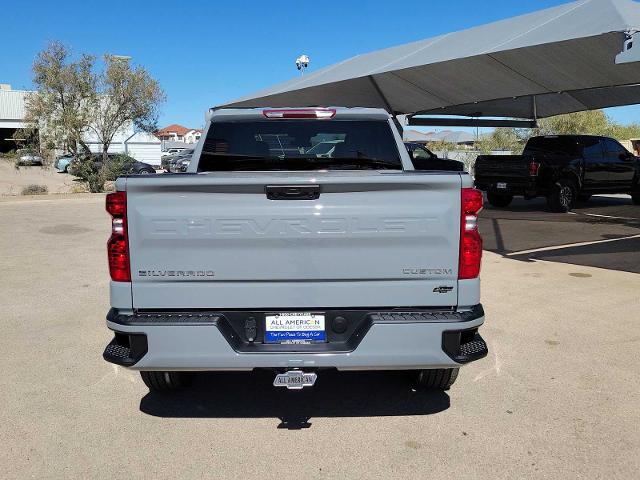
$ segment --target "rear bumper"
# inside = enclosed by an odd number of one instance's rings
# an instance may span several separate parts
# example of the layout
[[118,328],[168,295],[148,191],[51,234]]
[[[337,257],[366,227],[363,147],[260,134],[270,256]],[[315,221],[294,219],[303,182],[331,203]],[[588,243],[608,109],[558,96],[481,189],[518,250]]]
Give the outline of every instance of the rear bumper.
[[484,313],[480,305],[467,312],[435,312],[431,310],[404,312],[363,312],[363,319],[351,333],[348,341],[309,345],[270,345],[246,342],[236,330],[230,329],[226,314],[221,312],[161,313],[125,316],[111,310],[106,324],[116,334],[104,353],[105,360],[137,370],[251,370],[255,368],[336,368],[340,370],[394,370],[456,367],[484,357],[488,351],[485,343],[478,332],[478,327],[484,323]]

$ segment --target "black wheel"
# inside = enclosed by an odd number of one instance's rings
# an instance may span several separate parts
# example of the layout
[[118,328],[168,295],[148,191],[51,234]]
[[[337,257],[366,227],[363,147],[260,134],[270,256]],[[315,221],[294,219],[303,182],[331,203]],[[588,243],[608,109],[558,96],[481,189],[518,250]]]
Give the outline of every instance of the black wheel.
[[490,204],[495,207],[502,208],[507,207],[511,203],[513,199],[513,195],[505,195],[493,193],[488,193],[487,196]]
[[190,378],[188,374],[184,372],[142,371],[140,373],[143,381],[150,391],[158,392],[179,390],[189,385],[190,383]]
[[570,180],[560,179],[555,184],[551,193],[547,198],[547,202],[551,211],[559,213],[565,213],[570,211],[574,204],[576,199],[576,189],[574,184]]
[[636,205],[640,205],[640,193],[634,193],[636,194],[631,194],[632,202],[632,203]]
[[580,194],[578,197],[579,202],[584,203],[588,202],[592,195],[590,194]]
[[417,377],[416,384],[419,389],[437,389],[448,390],[455,382],[458,376],[459,368],[454,368],[450,369],[435,369],[419,370],[417,373]]
[[155,174],[155,170],[147,169],[143,169],[139,171],[138,174],[144,175],[149,174]]

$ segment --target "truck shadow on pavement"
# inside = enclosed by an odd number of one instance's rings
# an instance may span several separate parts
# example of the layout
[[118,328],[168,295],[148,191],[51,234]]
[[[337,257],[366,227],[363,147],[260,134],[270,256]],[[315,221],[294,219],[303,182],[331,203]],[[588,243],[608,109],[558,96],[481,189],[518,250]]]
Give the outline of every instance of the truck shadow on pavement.
[[443,391],[414,392],[411,388],[411,383],[406,373],[398,372],[340,372],[330,371],[319,371],[315,387],[297,391],[290,391],[272,386],[274,374],[268,371],[233,373],[204,372],[195,374],[193,384],[184,391],[172,393],[149,393],[140,400],[140,411],[153,416],[176,418],[279,418],[281,422],[278,428],[291,429],[310,428],[312,418],[323,417],[360,417],[426,415],[442,412],[450,407],[450,397]]

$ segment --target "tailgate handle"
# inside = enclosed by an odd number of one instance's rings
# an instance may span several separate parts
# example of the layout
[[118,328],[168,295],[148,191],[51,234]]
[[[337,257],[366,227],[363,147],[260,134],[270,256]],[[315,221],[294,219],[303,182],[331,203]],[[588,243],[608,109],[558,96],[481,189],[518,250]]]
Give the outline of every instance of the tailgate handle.
[[320,185],[279,185],[271,186],[267,185],[265,188],[267,198],[271,200],[314,200],[319,198],[320,194]]

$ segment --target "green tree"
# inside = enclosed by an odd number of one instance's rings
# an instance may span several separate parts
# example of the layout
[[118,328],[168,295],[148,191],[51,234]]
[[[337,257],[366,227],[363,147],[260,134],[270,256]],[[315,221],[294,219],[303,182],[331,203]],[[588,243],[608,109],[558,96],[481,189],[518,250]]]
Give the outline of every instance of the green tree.
[[636,123],[625,125],[615,123],[611,123],[608,136],[610,136],[619,140],[640,139],[640,124]]
[[538,127],[534,132],[538,135],[586,134],[601,135],[605,135],[609,132],[609,128],[611,124],[610,120],[602,110],[592,110],[573,113],[551,117],[539,120]]
[[458,148],[455,143],[439,140],[440,141],[429,142],[428,147],[431,151],[440,152],[440,154],[447,158],[450,151],[454,151]]
[[105,66],[104,71],[99,75],[97,85],[97,92],[92,110],[92,121],[88,126],[96,135],[102,145],[104,164],[108,162],[107,151],[116,133],[123,127],[132,123],[138,130],[152,132],[157,130],[158,108],[165,99],[165,95],[159,85],[142,66],[132,68],[128,60],[106,54],[104,58]]
[[528,139],[533,136],[544,135],[584,134],[606,136],[615,138],[619,140],[625,140],[635,138],[640,138],[640,124],[636,123],[625,125],[618,124],[605,114],[603,110],[591,110],[555,116],[538,120],[538,128],[530,129],[497,128],[489,135],[481,139],[477,144],[478,149],[484,153],[496,150],[508,150],[519,153]]
[[640,124],[636,123],[624,125],[617,123],[607,116],[603,110],[592,110],[556,116],[539,120],[539,127],[531,132],[536,135],[585,134],[607,136],[622,140],[633,138],[640,138]]
[[[154,131],[157,125],[158,109],[165,96],[157,81],[141,66],[133,68],[127,60],[105,54],[103,70],[98,70],[94,56],[84,54],[74,60],[69,49],[59,42],[53,42],[37,56],[33,66],[33,81],[37,91],[28,96],[26,117],[30,130],[39,132],[41,143],[49,149],[61,148],[76,154],[77,160],[71,170],[88,183],[91,191],[101,191],[105,182],[118,174],[117,169],[123,162],[111,166],[107,153],[114,136],[121,128],[133,125],[137,130]],[[102,146],[103,162],[98,170],[84,139],[88,131],[94,132]],[[21,132],[22,138],[30,138],[29,131]]]
[[511,151],[516,153],[522,150],[522,133],[515,129],[501,127],[496,129],[488,135],[482,136],[476,144],[476,148],[485,154],[492,152],[490,151],[500,150]]
[[95,88],[97,79],[93,72],[94,64],[94,57],[90,55],[82,55],[78,60],[73,61],[69,49],[59,42],[52,42],[46,49],[39,53],[33,65],[33,81],[37,91],[27,96],[26,103],[26,122],[28,126],[23,133],[24,137],[33,137],[35,131],[39,131],[42,146],[48,149],[62,148],[77,155],[79,146],[83,146],[85,151],[89,150],[83,141],[82,134],[91,120],[92,112],[90,107],[95,97]]
[[123,175],[131,173],[135,159],[125,154],[120,154],[109,158],[109,163],[96,162],[94,156],[83,156],[73,162],[70,166],[69,172],[73,175],[80,178],[84,181],[90,192],[103,192],[106,181],[115,181],[117,177]]

